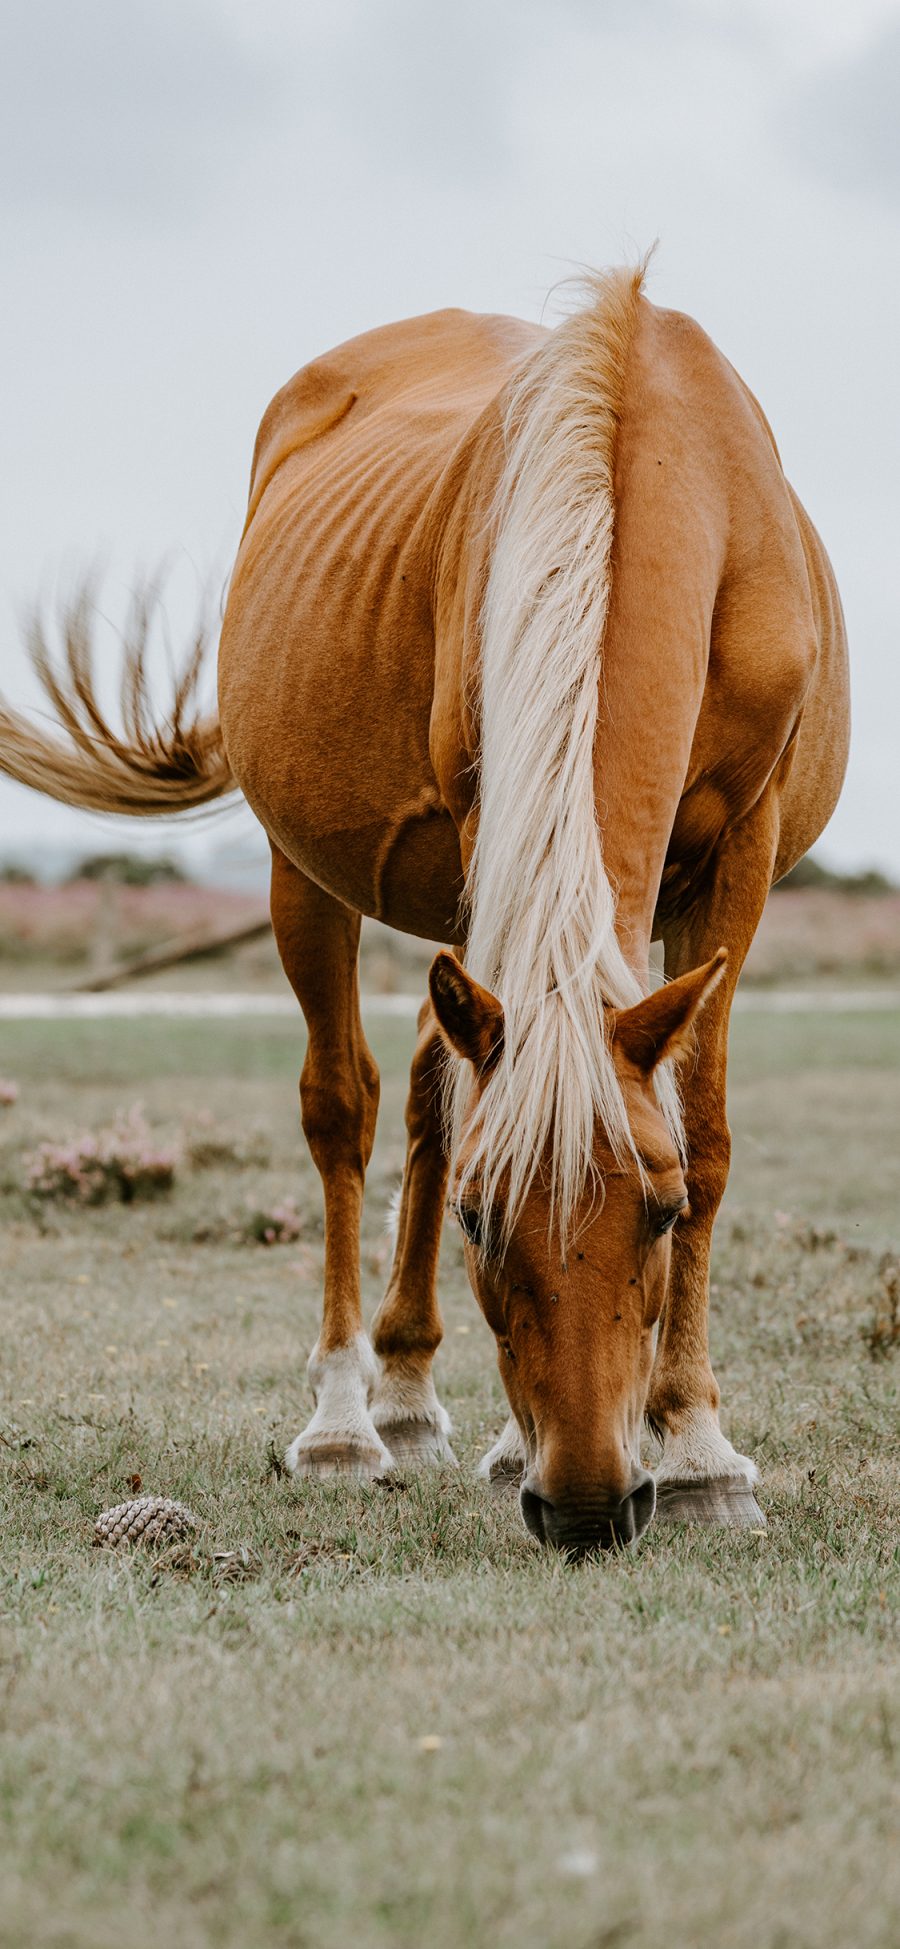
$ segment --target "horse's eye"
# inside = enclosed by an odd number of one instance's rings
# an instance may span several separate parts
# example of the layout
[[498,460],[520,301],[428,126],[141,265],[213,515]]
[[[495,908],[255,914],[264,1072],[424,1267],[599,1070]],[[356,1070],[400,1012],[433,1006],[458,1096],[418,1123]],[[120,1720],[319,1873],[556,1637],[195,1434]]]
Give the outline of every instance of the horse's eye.
[[687,1203],[684,1201],[678,1205],[661,1210],[653,1219],[653,1229],[656,1236],[664,1236],[672,1230],[677,1220],[687,1209]]
[[460,1205],[454,1208],[456,1216],[466,1239],[474,1247],[480,1250],[484,1248],[485,1238],[485,1230],[482,1213],[479,1208],[473,1205]]

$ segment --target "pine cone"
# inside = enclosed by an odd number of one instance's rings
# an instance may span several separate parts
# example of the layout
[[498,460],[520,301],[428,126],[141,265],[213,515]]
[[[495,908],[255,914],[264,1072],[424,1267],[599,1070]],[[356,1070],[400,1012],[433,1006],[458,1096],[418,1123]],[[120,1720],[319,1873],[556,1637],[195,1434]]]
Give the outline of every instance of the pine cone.
[[143,1496],[123,1503],[101,1513],[94,1526],[94,1544],[98,1547],[116,1548],[137,1546],[154,1547],[184,1540],[196,1532],[200,1526],[194,1514],[180,1502],[161,1496]]

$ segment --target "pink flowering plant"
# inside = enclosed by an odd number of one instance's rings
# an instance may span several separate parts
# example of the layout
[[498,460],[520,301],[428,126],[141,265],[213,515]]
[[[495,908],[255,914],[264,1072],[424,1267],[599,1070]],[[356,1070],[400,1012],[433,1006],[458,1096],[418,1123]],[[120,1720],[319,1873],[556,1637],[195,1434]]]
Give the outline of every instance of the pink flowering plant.
[[15,1081],[5,1078],[0,1078],[0,1107],[10,1107],[18,1100],[19,1086]]
[[177,1153],[156,1143],[139,1104],[118,1116],[110,1126],[95,1133],[83,1133],[63,1143],[45,1141],[26,1157],[26,1188],[32,1195],[49,1200],[65,1200],[86,1205],[151,1198],[169,1191],[174,1183]]
[[293,1243],[301,1236],[302,1222],[296,1203],[292,1198],[286,1198],[270,1207],[253,1210],[248,1216],[242,1235],[249,1241],[269,1246],[279,1244]]
[[216,1169],[236,1170],[267,1167],[270,1161],[271,1148],[267,1135],[257,1127],[237,1132],[222,1126],[221,1121],[208,1110],[199,1110],[187,1119],[182,1132],[184,1159],[193,1171]]

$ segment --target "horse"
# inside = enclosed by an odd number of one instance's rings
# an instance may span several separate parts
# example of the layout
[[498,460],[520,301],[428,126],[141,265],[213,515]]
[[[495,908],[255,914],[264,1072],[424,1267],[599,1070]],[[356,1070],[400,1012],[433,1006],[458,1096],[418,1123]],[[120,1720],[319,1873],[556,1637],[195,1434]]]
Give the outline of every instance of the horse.
[[[69,803],[138,816],[181,810],[240,789],[270,838],[272,929],[309,1032],[300,1085],[302,1127],[324,1187],[325,1265],[321,1331],[308,1363],[315,1410],[285,1456],[298,1478],[454,1463],[450,1423],[431,1374],[442,1331],[436,1277],[445,1203],[460,1223],[470,1284],[494,1336],[510,1419],[481,1466],[491,1481],[516,1480],[527,1530],[572,1558],[637,1539],[652,1518],[760,1526],[756,1467],[723,1434],[708,1339],[710,1238],[730,1166],[725,1077],[729,1014],[739,974],[769,891],[818,837],[837,800],[848,754],[848,672],[841,604],[825,548],[787,481],[763,410],[698,324],[647,299],[642,266],[591,275],[578,305],[553,328],[450,309],[371,331],[304,366],[268,406],[255,444],[248,509],[219,634],[217,716],[198,703],[199,641],[165,722],[154,721],[145,666],[149,605],[141,601],[124,657],[124,730],[114,730],[93,688],[88,594],[64,618],[66,657],[60,666],[37,625],[31,649],[67,741],[6,707],[0,720],[6,772]],[[369,1338],[360,1309],[360,1219],[380,1086],[359,1013],[358,952],[362,915],[446,946],[433,959],[410,1074],[405,1162],[392,1268]],[[640,1460],[643,1424],[657,1438],[655,1478]],[[651,984],[651,944],[662,943],[666,980]]]

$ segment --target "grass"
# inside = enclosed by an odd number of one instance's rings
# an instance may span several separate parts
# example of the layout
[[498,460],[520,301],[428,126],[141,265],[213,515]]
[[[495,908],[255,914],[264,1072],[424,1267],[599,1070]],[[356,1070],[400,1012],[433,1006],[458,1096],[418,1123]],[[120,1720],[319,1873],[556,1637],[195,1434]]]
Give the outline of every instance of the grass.
[[[729,1433],[761,1463],[769,1528],[765,1536],[652,1529],[638,1552],[570,1570],[529,1545],[513,1498],[493,1499],[470,1472],[504,1415],[490,1340],[467,1289],[457,1240],[448,1229],[442,1273],[446,1329],[438,1382],[455,1421],[462,1472],[366,1488],[328,1483],[297,1491],[270,1463],[308,1415],[303,1364],[316,1329],[322,1249],[317,1180],[299,1146],[295,1091],[303,1038],[288,1021],[19,1024],[0,1028],[0,1073],[17,1076],[22,1096],[0,1121],[0,1198],[5,1212],[0,1597],[0,1943],[62,1949],[207,1946],[590,1949],[670,1943],[729,1949],[885,1949],[900,1937],[900,1489],[897,1450],[899,1361],[872,1330],[883,1304],[882,1254],[895,1246],[900,1016],[738,1017],[732,1059],[733,1182],[716,1237],[712,1334]],[[178,1137],[204,1109],[243,1161],[182,1173],[168,1202],[82,1211],[34,1209],[21,1194],[21,1154],[42,1138],[102,1122],[138,1097],[160,1138]],[[401,1159],[402,1100],[412,1024],[373,1023],[384,1101],[363,1238],[368,1308],[385,1278],[384,1206]],[[145,1490],[183,1497],[205,1525],[196,1549],[120,1560],[89,1547],[96,1510],[125,1498],[138,1475]],[[299,1243],[268,1249],[237,1242],[241,1216],[292,1193],[305,1220]]]

